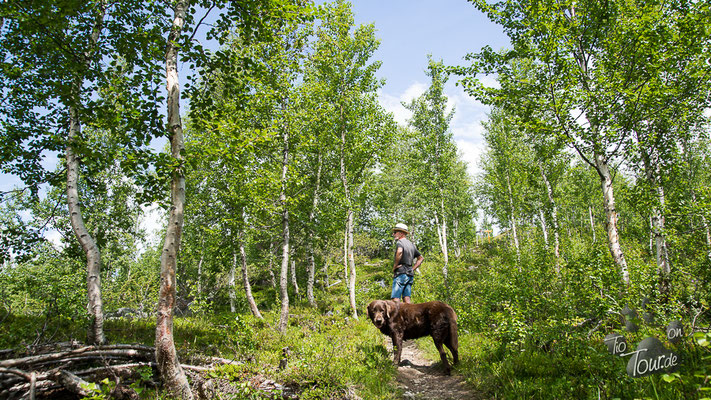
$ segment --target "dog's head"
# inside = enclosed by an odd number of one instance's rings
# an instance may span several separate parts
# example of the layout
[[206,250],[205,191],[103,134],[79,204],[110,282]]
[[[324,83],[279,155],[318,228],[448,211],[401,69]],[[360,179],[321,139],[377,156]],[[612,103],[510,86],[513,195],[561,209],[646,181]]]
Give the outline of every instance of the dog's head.
[[378,329],[379,329],[386,325],[388,320],[395,314],[396,310],[396,306],[395,302],[386,300],[376,300],[371,302],[368,306],[368,315],[371,320]]

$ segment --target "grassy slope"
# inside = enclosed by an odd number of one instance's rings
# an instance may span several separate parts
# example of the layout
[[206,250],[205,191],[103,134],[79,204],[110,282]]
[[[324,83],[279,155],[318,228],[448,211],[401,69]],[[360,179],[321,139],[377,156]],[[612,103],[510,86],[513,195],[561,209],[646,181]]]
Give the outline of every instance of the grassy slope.
[[[682,349],[685,359],[679,378],[667,384],[660,376],[634,380],[625,375],[626,359],[608,355],[601,337],[610,331],[621,329],[615,316],[606,314],[608,308],[614,308],[607,296],[603,296],[596,285],[604,285],[608,269],[604,251],[586,253],[567,262],[563,288],[548,278],[549,271],[533,258],[523,265],[523,274],[495,247],[479,253],[464,263],[452,263],[450,288],[444,286],[439,263],[430,256],[415,280],[414,301],[444,300],[451,304],[459,314],[461,363],[457,369],[486,398],[596,399],[601,398],[699,398],[702,392],[695,390],[711,372],[707,352],[690,339]],[[238,314],[222,312],[175,318],[175,339],[182,361],[189,362],[200,355],[237,359],[244,364],[220,368],[212,374],[240,385],[255,376],[262,376],[297,389],[302,399],[340,399],[355,391],[363,399],[395,399],[401,396],[393,382],[396,373],[382,336],[368,321],[364,308],[370,300],[388,298],[391,279],[386,261],[361,260],[358,264],[357,301],[361,318],[357,321],[349,316],[346,288],[343,282],[333,286],[325,293],[318,289],[318,310],[305,306],[303,299],[293,299],[288,333],[280,335],[274,329],[278,316],[274,289],[255,287],[255,295],[265,315],[265,321],[255,320],[244,306]],[[8,316],[0,327],[0,348],[22,347],[33,342],[45,321],[42,317]],[[106,335],[114,343],[141,343],[151,345],[154,339],[154,319],[143,320],[115,320],[106,322]],[[84,338],[82,323],[64,318],[51,319],[41,340],[59,341]],[[632,344],[649,335],[661,336],[663,327],[643,327],[638,334],[626,334]],[[434,361],[439,357],[430,338],[422,338],[417,343]],[[592,325],[580,324],[587,317],[603,318],[601,328],[591,333]],[[289,347],[288,367],[279,369],[284,347]],[[254,391],[246,391],[242,398],[260,398]]]

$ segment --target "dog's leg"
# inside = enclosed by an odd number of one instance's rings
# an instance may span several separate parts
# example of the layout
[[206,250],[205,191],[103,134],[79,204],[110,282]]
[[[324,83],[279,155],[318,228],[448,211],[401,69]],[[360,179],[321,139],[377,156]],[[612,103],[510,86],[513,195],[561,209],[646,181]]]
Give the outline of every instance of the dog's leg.
[[443,345],[441,341],[436,339],[433,337],[435,345],[440,355],[442,364],[444,366],[446,374],[449,375],[451,374],[451,368],[448,362],[446,354]]
[[392,340],[394,349],[394,360],[393,360],[395,365],[399,365],[401,360],[402,346],[403,342],[402,338],[402,334],[394,333],[392,337],[391,336]]

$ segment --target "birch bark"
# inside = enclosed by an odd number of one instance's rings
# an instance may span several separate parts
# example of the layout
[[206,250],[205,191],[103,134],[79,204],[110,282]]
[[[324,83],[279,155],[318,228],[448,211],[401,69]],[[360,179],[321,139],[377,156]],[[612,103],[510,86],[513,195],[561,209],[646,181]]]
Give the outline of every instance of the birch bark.
[[[79,160],[75,150],[76,143],[81,135],[81,119],[79,114],[80,98],[80,91],[85,79],[82,72],[75,80],[72,90],[73,96],[72,103],[69,107],[69,128],[65,153],[67,168],[67,185],[66,189],[67,203],[71,227],[86,257],[87,277],[86,281],[87,287],[88,312],[90,317],[90,322],[87,334],[87,341],[92,344],[104,344],[106,340],[103,329],[103,305],[101,293],[101,257],[99,248],[85,225],[79,199],[78,187],[79,175]],[[98,4],[97,13],[89,43],[84,55],[84,68],[89,68],[98,43],[106,11],[106,0],[101,0]]]
[[167,41],[166,62],[168,127],[169,131],[172,157],[178,165],[173,168],[171,186],[171,207],[161,259],[159,298],[157,310],[156,337],[156,363],[164,386],[173,397],[184,399],[193,399],[189,384],[178,359],[173,337],[173,313],[176,297],[176,275],[177,259],[181,238],[185,198],[185,179],[183,166],[185,161],[183,156],[184,144],[183,132],[179,106],[180,91],[177,66],[179,46],[177,42],[185,23],[186,13],[189,4],[188,0],[180,0],[175,3],[173,24]]
[[254,316],[260,319],[264,319],[263,318],[257,306],[254,298],[252,294],[251,285],[249,281],[249,273],[246,254],[245,248],[244,237],[244,230],[240,230],[240,243],[239,248],[241,257],[242,271],[242,277],[243,285],[248,303],[251,311]]
[[596,170],[600,177],[600,181],[603,194],[603,202],[607,220],[606,228],[608,239],[608,247],[611,254],[620,271],[621,277],[624,284],[629,285],[630,281],[627,264],[622,251],[619,239],[618,226],[618,215],[616,209],[612,183],[612,176],[606,159],[602,154],[596,153],[594,159]]
[[280,291],[281,305],[280,318],[278,326],[279,332],[285,333],[287,327],[289,311],[288,280],[290,247],[289,214],[286,199],[287,178],[289,154],[289,144],[288,146],[289,134],[288,129],[285,128],[283,133],[282,158],[281,185],[280,201],[282,208],[282,260],[280,274]]

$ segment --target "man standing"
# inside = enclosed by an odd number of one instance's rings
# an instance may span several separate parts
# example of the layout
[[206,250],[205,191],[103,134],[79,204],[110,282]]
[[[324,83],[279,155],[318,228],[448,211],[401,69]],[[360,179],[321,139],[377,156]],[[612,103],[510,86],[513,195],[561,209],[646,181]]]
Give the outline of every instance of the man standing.
[[396,239],[396,250],[393,267],[393,273],[394,277],[393,281],[391,297],[396,302],[400,301],[401,296],[405,303],[411,303],[411,288],[414,281],[414,271],[420,266],[424,259],[413,243],[409,241],[406,237],[409,233],[408,228],[404,223],[398,223],[392,230],[393,237]]

